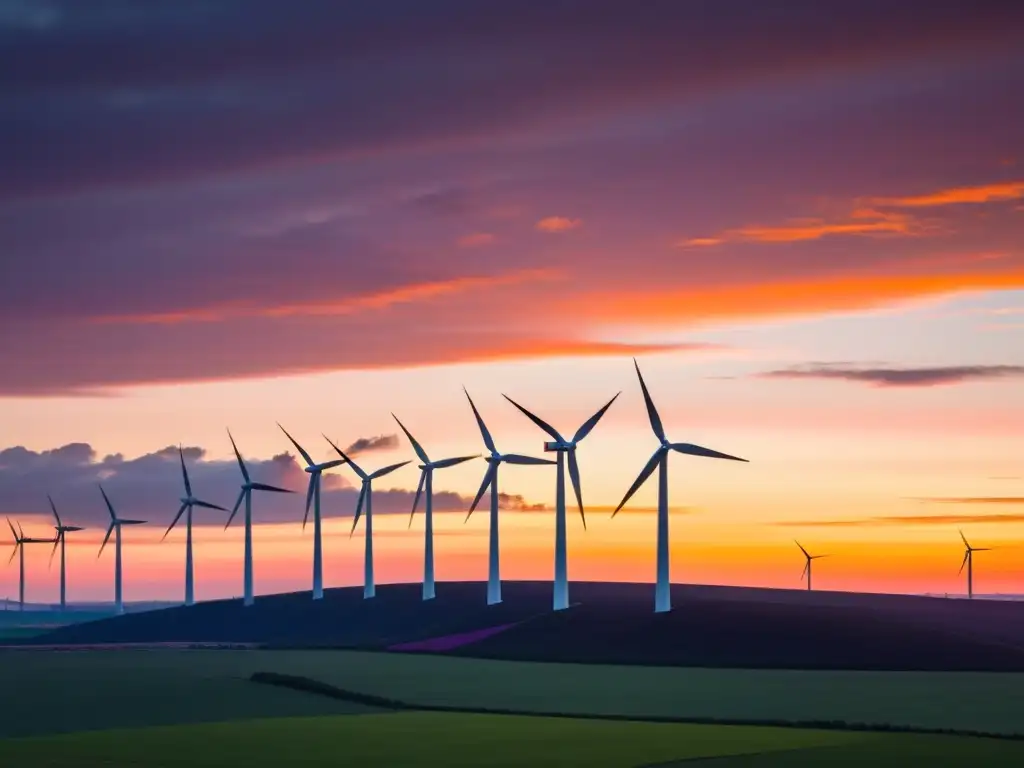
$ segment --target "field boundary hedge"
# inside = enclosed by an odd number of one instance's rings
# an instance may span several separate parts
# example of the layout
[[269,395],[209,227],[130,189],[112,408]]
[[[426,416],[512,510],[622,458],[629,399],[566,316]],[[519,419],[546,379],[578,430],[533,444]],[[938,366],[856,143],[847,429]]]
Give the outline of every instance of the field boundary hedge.
[[1019,741],[1024,741],[1024,733],[1005,733],[960,729],[932,728],[895,724],[853,722],[838,720],[802,720],[726,718],[687,716],[646,716],[473,707],[421,704],[349,690],[309,677],[269,672],[255,672],[248,679],[253,682],[321,695],[347,702],[396,711],[414,711],[561,718],[612,721],[771,727],[845,731],[939,735]]

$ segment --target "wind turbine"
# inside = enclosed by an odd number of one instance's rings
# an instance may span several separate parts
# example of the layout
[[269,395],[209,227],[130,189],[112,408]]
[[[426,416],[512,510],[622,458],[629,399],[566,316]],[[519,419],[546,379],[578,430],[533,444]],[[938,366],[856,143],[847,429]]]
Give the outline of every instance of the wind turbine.
[[801,579],[806,576],[807,588],[808,592],[812,590],[812,572],[811,565],[813,560],[829,556],[824,554],[814,555],[810,555],[806,549],[797,541],[794,541],[804,555],[806,559],[805,567],[801,575]]
[[229,438],[243,477],[240,493],[226,523],[225,528],[229,527],[244,499],[245,504],[244,531],[244,585],[243,606],[250,606],[254,604],[253,581],[252,533],[252,491],[261,491],[283,493],[293,493],[293,491],[262,483],[252,482],[246,466],[229,430],[228,431]]
[[229,511],[221,506],[200,500],[194,496],[184,460],[181,446],[179,446],[179,455],[186,496],[180,498],[181,504],[179,509],[165,533],[162,540],[166,538],[184,513],[186,516],[186,548],[185,571],[185,606],[194,605],[193,549],[192,544],[192,519],[193,507],[198,507],[223,511]]
[[25,537],[19,522],[17,531],[9,518],[6,519],[14,537],[14,549],[8,562],[8,566],[13,561],[15,554],[20,554],[19,606],[19,611],[24,611],[25,577],[25,551],[24,547],[26,544],[43,543],[52,543],[51,539],[37,539]]
[[373,564],[372,530],[372,481],[386,475],[412,462],[408,461],[386,466],[371,473],[366,472],[354,462],[332,441],[324,436],[339,455],[356,473],[361,478],[361,486],[355,515],[350,533],[350,538],[360,518],[363,506],[365,501],[366,513],[364,556],[364,599],[374,598],[375,594],[375,588]]
[[321,477],[324,470],[339,466],[346,462],[342,459],[330,461],[319,464],[315,463],[310,456],[284,428],[278,423],[279,427],[302,457],[306,464],[304,469],[310,476],[306,498],[305,511],[303,522],[303,530],[307,522],[311,503],[314,509],[313,585],[312,590],[312,597],[315,601],[323,598],[322,562],[321,505]]
[[660,444],[612,514],[613,519],[632,496],[658,467],[658,479],[657,541],[656,545],[657,555],[655,601],[655,613],[671,611],[668,490],[668,453],[672,451],[687,455],[746,462],[747,460],[689,443],[672,443],[668,441],[659,415],[637,365],[635,358],[634,363],[640,383],[652,429]]
[[554,465],[556,461],[515,454],[501,454],[497,449],[490,433],[469,394],[464,388],[481,433],[483,441],[490,454],[484,457],[489,466],[484,476],[482,483],[466,517],[467,522],[484,494],[490,487],[489,550],[489,565],[487,603],[491,605],[502,602],[499,559],[499,525],[498,521],[499,501],[498,471],[501,463],[517,465]]
[[56,523],[55,530],[54,547],[51,553],[50,560],[50,566],[59,545],[61,554],[60,567],[60,605],[62,611],[66,609],[66,563],[65,548],[66,542],[65,538],[67,533],[80,531],[85,529],[80,527],[63,525],[52,499],[48,494],[48,498]]
[[111,517],[111,521],[108,527],[97,556],[100,556],[112,533],[116,528],[115,547],[115,612],[119,614],[124,612],[122,596],[122,551],[121,530],[123,525],[136,525],[148,522],[142,520],[134,520],[118,518],[112,505],[104,490],[100,484],[101,492]]
[[544,443],[544,452],[555,452],[557,456],[555,542],[555,564],[553,606],[555,611],[569,608],[568,593],[566,535],[565,475],[566,455],[568,455],[568,470],[584,527],[586,527],[576,452],[577,445],[590,433],[607,410],[622,392],[620,392],[580,426],[571,440],[567,440],[549,424],[527,410],[506,395],[504,397],[553,439]]
[[958,575],[963,571],[965,564],[967,568],[967,578],[968,598],[973,598],[973,553],[979,551],[989,551],[993,548],[984,548],[972,547],[968,542],[960,529],[960,534],[965,546],[965,554]]
[[480,454],[431,461],[420,444],[415,439],[398,418],[392,413],[393,417],[409,440],[417,456],[423,463],[418,466],[421,472],[409,523],[410,528],[421,494],[425,491],[425,533],[424,556],[424,573],[422,591],[423,601],[435,598],[434,560],[433,551],[433,506],[432,502],[433,490],[433,471],[459,464],[478,457]]

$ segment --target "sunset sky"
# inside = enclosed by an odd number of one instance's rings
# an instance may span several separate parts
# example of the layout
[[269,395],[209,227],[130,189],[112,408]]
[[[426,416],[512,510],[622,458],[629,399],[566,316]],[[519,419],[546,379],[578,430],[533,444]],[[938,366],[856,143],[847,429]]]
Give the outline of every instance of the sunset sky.
[[[544,434],[500,396],[505,393],[569,434],[620,389],[623,393],[579,450],[588,528],[569,505],[569,578],[654,581],[655,479],[612,521],[611,512],[655,448],[631,358],[636,357],[671,437],[748,458],[749,464],[671,456],[673,581],[799,588],[803,560],[793,541],[831,556],[814,564],[817,589],[961,593],[959,526],[976,547],[975,591],[1024,593],[1024,60],[1024,5],[1004,2],[588,1],[495,3],[461,0],[147,2],[145,15],[130,0],[0,0],[0,78],[0,447],[0,510],[34,536],[51,535],[46,493],[82,532],[69,537],[69,600],[112,599],[113,551],[96,554],[107,520],[97,480],[121,513],[153,524],[125,531],[125,599],[181,598],[184,531],[160,541],[182,495],[177,446],[183,444],[197,495],[230,508],[241,480],[225,429],[230,428],[256,479],[299,490],[297,495],[254,498],[256,593],[310,588],[312,528],[300,529],[306,480],[277,421],[320,461],[332,457],[323,431],[370,469],[413,457],[392,410],[435,458],[484,450],[462,386],[472,395],[501,450],[541,455]],[[554,469],[503,469],[503,577],[552,578]],[[463,522],[486,466],[481,459],[437,473],[436,569],[439,580],[486,578],[486,510]],[[418,472],[413,463],[379,485],[374,504],[378,580],[417,580],[422,572],[423,516],[407,523]],[[324,483],[326,585],[358,584],[362,573],[362,523],[350,539],[355,473],[342,466]],[[196,588],[199,599],[241,594],[242,525],[197,511]],[[28,549],[27,600],[56,600],[58,568],[47,570],[48,545]],[[4,595],[17,595],[17,560],[0,572]]]

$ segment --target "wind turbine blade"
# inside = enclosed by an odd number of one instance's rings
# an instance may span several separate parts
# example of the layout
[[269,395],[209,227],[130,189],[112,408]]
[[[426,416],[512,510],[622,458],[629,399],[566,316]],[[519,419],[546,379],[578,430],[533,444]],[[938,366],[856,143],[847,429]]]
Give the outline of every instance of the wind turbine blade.
[[401,421],[400,421],[394,413],[391,414],[402,430],[410,442],[418,458],[425,464],[429,464],[430,460],[422,447],[415,439]]
[[54,503],[50,495],[48,493],[47,497],[55,518],[57,523],[57,528],[62,527],[62,523]]
[[361,479],[365,480],[368,476],[365,472],[332,441],[327,436],[322,434],[324,438],[325,438],[344,461],[345,463],[349,464]]
[[805,578],[809,570],[810,566],[810,561],[809,559],[805,562],[805,566],[801,574],[801,579]]
[[347,463],[344,459],[338,459],[322,463],[316,466],[321,472],[325,470],[334,468],[343,465]]
[[314,473],[311,474],[307,489],[305,508],[304,516],[302,526],[303,531],[307,524],[310,507],[312,502],[316,486],[319,480],[319,474]]
[[276,422],[279,427],[293,445],[306,463],[306,466],[313,466],[315,463],[310,456],[284,428],[279,422]]
[[12,562],[15,556],[18,552],[18,548],[22,544],[16,540],[14,548],[8,561],[8,566]]
[[624,496],[621,502],[611,514],[613,519],[634,494],[644,483],[654,471],[662,457],[664,452],[662,449],[657,449],[645,465]]
[[174,517],[172,521],[162,537],[161,541],[165,540],[167,536],[181,517],[189,505],[187,503],[183,503]]
[[100,557],[115,527],[116,523],[112,521],[107,530],[98,553],[97,558]]
[[620,391],[607,403],[585,422],[577,431],[573,438],[574,443],[578,442],[585,438],[592,430],[621,393]]
[[18,527],[18,531],[21,539],[24,541],[26,537],[25,536],[20,521],[17,524]]
[[445,468],[457,465],[476,458],[479,458],[479,454],[476,455],[451,458],[439,460],[431,465],[435,469]]
[[557,442],[564,442],[564,440],[558,432],[552,426],[529,411],[506,395],[501,395],[512,404],[520,411]]
[[962,530],[958,529],[958,531],[966,547],[969,549],[971,548],[969,543],[963,533]]
[[352,527],[350,531],[350,539],[354,532],[361,515],[361,513],[367,491],[367,485],[364,483],[361,487],[357,503],[356,512],[353,521]]
[[49,559],[48,568],[52,568],[52,562],[57,550],[61,539],[59,534],[54,540],[54,545],[51,551],[51,554]]
[[995,548],[990,547],[986,548],[982,548],[978,547],[980,548],[974,548],[971,550],[975,552],[982,551],[990,551]]
[[225,525],[225,530],[229,527],[239,508],[245,496],[246,491],[243,487],[231,511],[228,519]]
[[634,365],[638,376],[650,422],[653,431],[658,439],[664,442],[666,438],[662,422],[647,388],[635,358],[634,359]]
[[225,508],[214,504],[199,500],[193,500],[193,506],[222,511],[230,511]]
[[540,458],[516,454],[506,454],[501,456],[501,461],[509,464],[518,465],[555,465],[557,461]]
[[424,487],[426,477],[428,472],[432,470],[428,468],[424,468],[421,472],[410,515],[409,523],[408,527],[411,528],[414,515]]
[[568,468],[571,482],[577,502],[584,528],[586,528],[586,523],[581,491],[579,469],[577,461],[575,448],[568,451]]
[[[472,503],[466,518],[467,521],[479,503],[483,495],[492,484],[496,473],[498,464],[495,462],[489,465],[479,489]],[[491,493],[498,493],[496,488],[491,487]]]
[[104,490],[101,485],[98,485],[112,520],[117,520],[116,514],[112,505]]
[[483,441],[488,450],[494,453],[498,453],[492,437],[475,405],[468,393],[465,387],[463,387],[465,393],[470,404],[479,427]]
[[192,497],[192,490],[189,478],[183,456],[183,450],[181,445],[179,443],[179,455],[186,495],[188,497]]
[[387,466],[376,471],[371,474],[368,479],[373,480],[388,474],[406,465],[411,463],[411,460],[407,460],[399,463]]
[[83,527],[69,526],[64,526],[63,529],[64,532],[73,532],[85,530]]
[[250,478],[245,464],[243,459],[231,434],[228,428],[228,433],[231,444],[242,474],[246,483],[250,483]]
[[126,525],[138,525],[145,524],[149,521],[141,520],[133,520],[123,519],[118,521],[119,524]]
[[294,490],[286,489],[263,483],[250,483],[253,490],[283,493],[294,493]]
[[19,538],[18,534],[13,524],[7,516],[7,521],[10,528],[16,542]]
[[794,540],[794,542],[802,552],[805,556],[805,557],[810,558],[810,554],[807,551],[798,541]]
[[697,445],[689,443],[673,443],[670,447],[675,451],[683,454],[711,458],[724,459],[749,463],[748,460],[723,453]]
[[964,556],[964,557],[959,570],[958,571],[958,575],[962,573],[963,569],[967,563],[970,556],[970,550],[966,550]]

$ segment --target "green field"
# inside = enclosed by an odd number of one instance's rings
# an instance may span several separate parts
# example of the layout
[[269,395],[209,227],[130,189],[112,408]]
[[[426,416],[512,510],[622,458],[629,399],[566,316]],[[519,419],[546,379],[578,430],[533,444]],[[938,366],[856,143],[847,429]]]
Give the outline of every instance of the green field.
[[639,668],[504,662],[425,656],[333,651],[165,650],[0,652],[7,696],[0,700],[0,765],[93,766],[333,765],[388,766],[419,765],[575,765],[600,766],[699,765],[712,756],[721,768],[845,765],[1024,765],[1024,742],[905,734],[425,712],[390,712],[291,689],[253,683],[247,678],[256,671],[305,676],[347,689],[418,704],[594,715],[808,721],[836,720],[1010,733],[1024,731],[1024,675],[956,673],[861,673]]
[[0,764],[61,767],[118,765],[160,768],[203,766],[326,766],[353,765],[373,767],[430,766],[575,766],[628,768],[679,761],[713,757],[715,766],[865,765],[869,759],[874,767],[914,764],[987,766],[1020,764],[1024,757],[1023,743],[950,738],[748,727],[609,722],[526,717],[424,713],[400,713],[331,718],[299,718],[99,732],[0,741]]
[[705,717],[746,720],[834,720],[1007,733],[1024,732],[1024,675],[987,673],[901,673],[817,672],[616,667],[505,662],[430,656],[330,651],[248,651],[125,650],[60,652],[8,651],[0,655],[7,690],[19,690],[18,707],[0,717],[0,735],[25,735],[103,727],[129,727],[181,723],[177,701],[188,698],[187,722],[267,716],[333,714],[350,705],[297,692],[249,683],[247,677],[257,670],[307,676],[347,689],[424,704],[578,714],[615,714],[642,717]]

